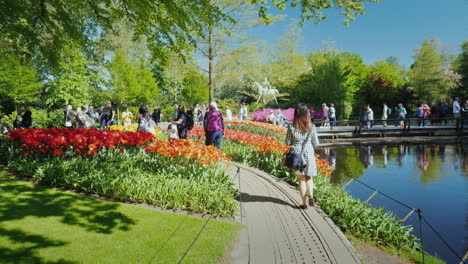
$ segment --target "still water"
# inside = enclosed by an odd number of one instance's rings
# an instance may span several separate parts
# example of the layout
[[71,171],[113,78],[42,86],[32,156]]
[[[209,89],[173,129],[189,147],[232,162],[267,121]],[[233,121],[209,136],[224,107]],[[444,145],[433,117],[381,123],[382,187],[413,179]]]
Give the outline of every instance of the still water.
[[[421,208],[424,216],[429,222],[447,241],[462,258],[468,246],[468,225],[467,194],[466,190],[468,181],[468,144],[446,145],[431,144],[429,145],[366,146],[339,148],[325,148],[318,151],[322,158],[326,158],[335,169],[332,175],[332,181],[337,184],[341,184],[353,197],[366,201],[374,191],[355,181],[346,186],[350,175],[413,208]],[[459,263],[456,256],[451,252],[428,226],[423,224],[423,237],[425,250],[441,258],[449,263]],[[408,209],[378,193],[368,203],[394,212],[401,220],[409,213]],[[404,224],[413,225],[415,235],[419,237],[419,222],[416,212],[406,220]]]

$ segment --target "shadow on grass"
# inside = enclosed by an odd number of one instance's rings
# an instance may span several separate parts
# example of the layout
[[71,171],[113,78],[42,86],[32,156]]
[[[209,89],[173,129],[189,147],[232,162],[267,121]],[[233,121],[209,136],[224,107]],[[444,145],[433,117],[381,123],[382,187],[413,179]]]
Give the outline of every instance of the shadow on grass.
[[16,243],[23,243],[20,247],[10,248],[5,248],[0,245],[0,263],[42,263],[55,264],[53,263],[61,264],[76,263],[64,260],[52,261],[47,261],[43,259],[35,254],[35,250],[43,248],[63,246],[67,244],[66,242],[53,240],[47,238],[39,235],[28,234],[21,230],[17,229],[5,229],[0,227],[0,237],[6,237],[10,240]]
[[[120,204],[116,203],[112,203],[92,198],[60,191],[40,185],[30,185],[20,181],[13,177],[5,176],[4,172],[0,168],[0,222],[20,220],[29,217],[43,218],[50,217],[57,217],[63,224],[80,227],[90,232],[109,234],[116,230],[128,230],[137,222],[117,210]],[[0,237],[6,237],[14,245],[11,249],[0,246],[0,262],[5,263],[71,263],[66,261],[48,262],[42,259],[35,254],[36,250],[43,248],[64,246],[66,242],[53,240],[39,235],[26,233],[22,230],[18,229],[6,229],[0,226]],[[53,225],[51,228],[50,232],[53,232]]]

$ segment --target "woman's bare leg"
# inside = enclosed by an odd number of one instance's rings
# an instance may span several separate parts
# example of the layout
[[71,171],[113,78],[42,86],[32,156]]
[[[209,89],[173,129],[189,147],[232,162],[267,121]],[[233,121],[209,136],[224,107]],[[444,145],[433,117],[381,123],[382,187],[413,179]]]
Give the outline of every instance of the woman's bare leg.
[[312,177],[306,176],[305,175],[306,185],[306,193],[308,193],[310,197],[313,197],[313,181]]
[[299,192],[302,200],[302,204],[305,205],[307,205],[307,201],[306,192],[307,187],[304,175],[298,175],[299,185]]

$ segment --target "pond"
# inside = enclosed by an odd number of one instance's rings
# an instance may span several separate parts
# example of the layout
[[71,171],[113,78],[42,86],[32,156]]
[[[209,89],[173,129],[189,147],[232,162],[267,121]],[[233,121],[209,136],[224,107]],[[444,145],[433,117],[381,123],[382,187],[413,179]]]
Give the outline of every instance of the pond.
[[[325,148],[317,150],[321,157],[328,160],[335,169],[332,175],[332,182],[340,184],[354,197],[365,201],[373,194],[373,190],[354,180],[349,182],[350,176],[411,207],[422,209],[422,214],[428,221],[454,249],[459,256],[463,257],[468,245],[468,227],[466,220],[468,216],[466,194],[466,189],[468,181],[468,144],[443,145],[439,144],[428,144],[424,145],[389,145]],[[423,236],[425,251],[438,256],[449,263],[460,263],[458,259],[445,245],[430,228],[427,224],[423,223]],[[403,220],[411,210],[380,194],[377,194],[370,199],[368,203],[392,211]],[[415,226],[414,232],[419,238],[419,226],[418,215],[414,213],[408,217],[404,224]]]

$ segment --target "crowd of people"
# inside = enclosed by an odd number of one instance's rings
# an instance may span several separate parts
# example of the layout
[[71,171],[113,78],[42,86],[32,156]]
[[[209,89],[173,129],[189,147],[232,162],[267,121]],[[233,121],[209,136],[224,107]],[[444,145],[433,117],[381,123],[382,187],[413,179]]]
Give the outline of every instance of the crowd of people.
[[[464,120],[468,119],[468,100],[465,100],[463,104],[460,103],[460,100],[457,96],[452,103],[452,111],[442,102],[436,104],[434,103],[430,106],[424,102],[417,106],[414,112],[413,116],[418,119],[418,125],[421,127],[431,124],[437,123],[441,124],[443,123],[447,124],[447,118],[451,112],[457,127],[458,127],[462,119]],[[394,125],[398,127],[404,128],[405,122],[410,115],[404,106],[400,103],[393,109],[386,104],[388,103],[383,103],[381,121],[383,127],[387,127],[389,125],[387,120],[392,118],[400,120]],[[327,103],[323,103],[320,115],[320,125],[321,127],[333,129],[336,125],[337,117],[334,103],[327,107]],[[374,112],[370,105],[366,105],[363,109],[359,117],[362,127],[369,129],[373,128],[374,120]],[[314,108],[310,107],[310,114],[313,122],[316,115]]]

